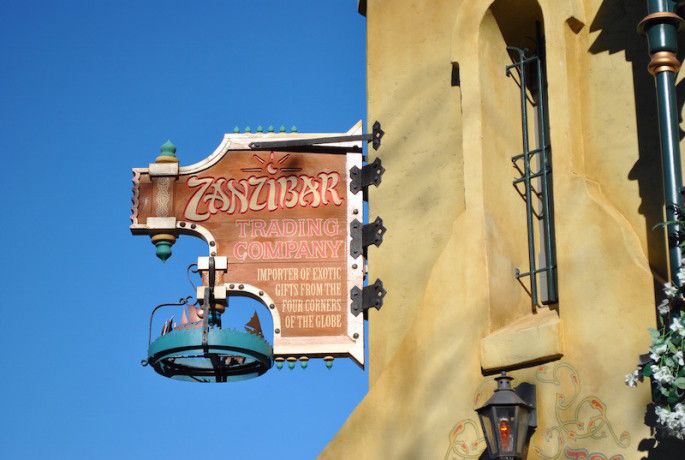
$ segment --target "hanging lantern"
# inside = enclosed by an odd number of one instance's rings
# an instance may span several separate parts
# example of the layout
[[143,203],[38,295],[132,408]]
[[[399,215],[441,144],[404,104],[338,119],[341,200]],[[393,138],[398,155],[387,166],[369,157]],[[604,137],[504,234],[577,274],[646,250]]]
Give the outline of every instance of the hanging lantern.
[[[482,406],[476,409],[484,432],[490,458],[511,460],[523,458],[531,435],[535,427],[535,386],[526,383],[519,385],[516,390],[512,389],[510,382],[514,379],[504,372],[496,378],[497,387],[492,397]],[[530,401],[525,402],[524,398]]]
[[[205,297],[200,300],[201,308],[188,304],[191,297],[183,299],[178,303],[162,304],[154,308],[151,315],[147,358],[140,363],[144,366],[149,365],[159,374],[173,379],[198,382],[228,382],[249,379],[262,375],[270,369],[273,363],[273,350],[270,344],[263,338],[261,326],[256,312],[246,325],[244,331],[222,328],[221,317],[227,306],[213,300],[209,293],[211,288],[205,288]],[[180,324],[174,323],[173,318],[165,321],[160,336],[152,342],[152,326],[155,313],[162,307],[183,307]]]

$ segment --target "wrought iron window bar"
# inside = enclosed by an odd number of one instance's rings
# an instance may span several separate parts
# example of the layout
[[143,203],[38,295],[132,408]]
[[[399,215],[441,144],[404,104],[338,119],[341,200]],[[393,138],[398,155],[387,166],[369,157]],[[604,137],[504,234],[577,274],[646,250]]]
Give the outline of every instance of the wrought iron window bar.
[[[531,301],[533,307],[558,303],[557,270],[553,215],[551,146],[549,144],[549,130],[546,109],[546,89],[544,43],[538,25],[536,54],[532,54],[526,49],[511,47],[506,48],[518,58],[515,62],[506,66],[506,75],[511,78],[515,71],[519,78],[522,137],[522,153],[512,156],[511,161],[521,176],[513,180],[512,184],[525,200],[526,214],[529,270],[524,273],[517,267],[515,275],[518,280],[529,276]],[[534,107],[537,125],[535,136],[536,148],[530,149],[528,102]],[[544,256],[544,266],[538,268],[535,229],[536,221],[540,222],[539,237]],[[538,274],[542,274],[546,289],[544,299],[539,292]],[[537,158],[538,170],[533,172],[531,164]],[[539,179],[539,190],[533,186],[533,179]],[[531,86],[532,101],[528,98],[527,90]],[[536,200],[541,210],[536,212]],[[523,184],[523,193],[519,188],[519,184]]]

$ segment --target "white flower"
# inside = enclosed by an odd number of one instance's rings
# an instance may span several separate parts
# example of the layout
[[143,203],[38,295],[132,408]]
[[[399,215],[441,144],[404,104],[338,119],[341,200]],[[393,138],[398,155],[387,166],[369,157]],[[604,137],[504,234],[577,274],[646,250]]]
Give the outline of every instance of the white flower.
[[[682,350],[679,350],[674,354],[673,359],[677,361],[680,366],[684,366],[685,364],[685,362]],[[684,414],[685,416],[685,411]]]
[[650,357],[653,361],[658,362],[662,354],[666,352],[668,348],[666,344],[662,344],[662,345],[657,346],[650,349],[651,352]]
[[674,297],[678,292],[678,288],[674,286],[669,282],[664,284],[663,290],[666,296],[670,298]]
[[658,423],[665,425],[669,415],[670,415],[670,410],[661,406],[657,405],[655,408],[655,414],[657,415],[657,419]]
[[681,266],[677,274],[677,277],[681,285],[685,283],[685,266],[682,267]]
[[664,299],[657,307],[658,311],[661,315],[667,315],[671,310],[671,308],[670,303],[668,299]]
[[653,373],[652,378],[659,383],[663,385],[672,383],[675,379],[675,377],[672,373],[670,368],[667,366],[658,367],[660,366],[652,366]]
[[638,379],[639,373],[637,369],[631,373],[626,375],[625,378],[625,384],[630,387],[636,387]]
[[675,405],[674,410],[661,406],[656,406],[655,411],[658,423],[664,427],[669,435],[673,436],[679,439],[685,439],[685,409],[681,403]]
[[682,322],[677,318],[675,319],[674,319],[670,326],[670,329],[675,332],[677,332],[680,336],[685,337],[685,326],[683,326]]

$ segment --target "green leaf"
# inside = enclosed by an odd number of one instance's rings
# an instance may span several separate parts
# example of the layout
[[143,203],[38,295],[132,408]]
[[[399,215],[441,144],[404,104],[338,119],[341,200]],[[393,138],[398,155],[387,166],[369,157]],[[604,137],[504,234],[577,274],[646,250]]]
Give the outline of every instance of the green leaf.
[[664,362],[670,368],[674,368],[675,366],[675,362],[670,358],[666,358]]
[[645,377],[651,377],[652,375],[652,367],[651,365],[647,365],[643,368],[642,373],[642,375]]
[[681,377],[680,377],[676,379],[674,383],[676,387],[677,387],[680,389],[685,389],[685,378]]
[[669,391],[662,387],[659,389],[662,395],[668,398],[669,396]]

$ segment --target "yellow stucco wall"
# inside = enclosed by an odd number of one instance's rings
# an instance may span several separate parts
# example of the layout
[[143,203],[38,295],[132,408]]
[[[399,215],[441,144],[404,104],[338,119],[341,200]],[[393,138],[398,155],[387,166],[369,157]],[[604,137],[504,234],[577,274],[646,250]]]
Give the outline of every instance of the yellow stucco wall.
[[[653,86],[647,71],[646,43],[633,30],[645,13],[643,3],[618,0],[540,0],[546,41],[551,141],[554,161],[554,194],[560,301],[558,311],[531,313],[529,299],[512,275],[514,265],[525,264],[525,239],[524,207],[499,163],[518,152],[499,135],[519,128],[518,102],[505,95],[502,41],[489,9],[491,0],[369,0],[367,9],[368,77],[368,120],[380,120],[386,133],[379,154],[386,169],[381,186],[371,190],[370,216],[380,215],[389,229],[382,247],[370,249],[370,279],[381,278],[389,291],[382,311],[369,313],[370,391],[320,456],[325,459],[434,459],[474,459],[484,447],[473,409],[492,394],[492,377],[483,377],[484,358],[499,363],[532,353],[531,340],[553,355],[560,350],[564,357],[527,365],[511,374],[518,380],[537,384],[539,426],[532,440],[528,459],[563,459],[583,451],[598,452],[611,460],[641,458],[637,443],[650,435],[642,420],[650,394],[646,384],[637,389],[626,388],[622,380],[648,345],[646,329],[655,323],[655,287],[663,276],[663,236],[650,228],[661,219],[661,187]],[[482,339],[497,329],[503,338],[501,350],[481,352]],[[451,70],[458,63],[461,86],[451,86]],[[518,2],[500,0],[499,9],[515,8]],[[513,332],[505,329],[517,321],[523,326]]]

